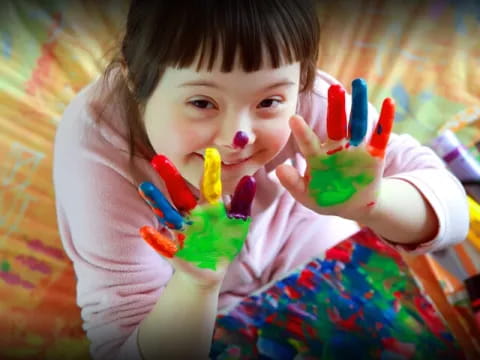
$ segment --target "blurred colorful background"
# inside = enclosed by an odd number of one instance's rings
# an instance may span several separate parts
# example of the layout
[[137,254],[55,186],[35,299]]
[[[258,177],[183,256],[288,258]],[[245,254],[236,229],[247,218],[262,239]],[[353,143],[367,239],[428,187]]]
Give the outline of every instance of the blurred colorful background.
[[[0,335],[0,359],[88,359],[88,344],[81,327],[80,312],[75,303],[75,276],[70,262],[63,252],[57,229],[52,181],[52,147],[56,127],[67,104],[79,90],[99,76],[108,60],[108,54],[120,37],[128,6],[128,0],[93,1],[35,0],[23,1],[6,0],[0,6]],[[480,1],[428,0],[409,2],[366,0],[322,1],[320,14],[322,21],[321,57],[318,66],[339,79],[349,90],[352,78],[363,77],[368,81],[370,101],[379,108],[383,99],[392,96],[398,104],[394,131],[408,133],[427,145],[445,129],[452,129],[472,156],[480,161],[477,145],[480,141]],[[428,255],[414,258],[404,257],[411,270],[411,275],[444,323],[467,354],[480,354],[480,339],[463,283]],[[457,250],[472,262],[469,273],[480,272],[475,245]],[[478,224],[472,221],[471,237],[475,235]]]

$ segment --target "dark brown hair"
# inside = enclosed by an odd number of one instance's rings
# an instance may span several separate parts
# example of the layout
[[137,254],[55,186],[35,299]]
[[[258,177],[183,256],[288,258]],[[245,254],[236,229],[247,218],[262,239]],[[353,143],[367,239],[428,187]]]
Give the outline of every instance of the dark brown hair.
[[[130,6],[124,34],[120,46],[113,59],[106,68],[104,76],[104,84],[111,83],[103,102],[108,105],[114,101],[123,105],[128,132],[130,160],[137,154],[149,158],[154,155],[154,150],[147,136],[142,118],[143,108],[167,67],[190,67],[199,55],[197,69],[204,68],[211,70],[218,54],[220,53],[222,71],[229,72],[234,68],[236,57],[245,72],[260,70],[266,58],[270,60],[271,65],[275,68],[285,63],[301,62],[301,92],[309,91],[313,88],[318,53],[320,31],[315,0],[132,0]],[[112,71],[123,67],[127,72]],[[114,74],[113,81],[108,80]]]

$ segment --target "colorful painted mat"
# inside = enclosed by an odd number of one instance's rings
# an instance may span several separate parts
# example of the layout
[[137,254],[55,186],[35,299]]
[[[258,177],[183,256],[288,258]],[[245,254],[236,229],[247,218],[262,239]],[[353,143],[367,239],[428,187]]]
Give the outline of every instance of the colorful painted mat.
[[462,359],[463,354],[447,327],[433,307],[429,299],[423,294],[400,256],[367,228],[327,252],[325,260],[316,259],[263,292],[247,298],[232,310],[218,318],[212,355],[216,359],[273,359],[277,360],[338,359]]

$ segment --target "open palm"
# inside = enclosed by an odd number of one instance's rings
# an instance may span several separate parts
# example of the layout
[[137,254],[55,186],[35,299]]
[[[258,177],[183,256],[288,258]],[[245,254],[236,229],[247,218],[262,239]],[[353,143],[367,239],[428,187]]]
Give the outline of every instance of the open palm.
[[394,101],[389,98],[384,100],[379,120],[369,142],[364,142],[368,123],[368,104],[366,83],[361,79],[357,79],[352,82],[352,105],[348,127],[345,106],[345,91],[338,85],[331,85],[328,95],[327,127],[328,141],[324,144],[308,125],[298,116],[292,117],[290,124],[298,145],[307,162],[307,169],[303,177],[292,167],[284,165],[276,171],[282,183],[299,202],[320,214],[341,216],[352,219],[358,218],[375,205],[378,197],[384,168],[385,149],[392,129],[394,116]]
[[139,193],[150,206],[161,223],[168,227],[173,236],[169,237],[148,226],[144,226],[140,230],[143,239],[147,242],[159,253],[167,258],[177,270],[181,270],[196,278],[213,279],[217,277],[241,250],[247,235],[251,221],[250,216],[250,209],[256,190],[255,179],[250,176],[245,176],[239,181],[228,210],[221,200],[222,193],[221,176],[221,160],[218,151],[212,148],[207,150],[205,155],[204,172],[201,185],[202,203],[198,203],[182,177],[172,163],[164,155],[157,155],[151,162],[166,184],[167,189],[174,205],[172,205],[159,189],[149,182],[142,183],[139,187]]

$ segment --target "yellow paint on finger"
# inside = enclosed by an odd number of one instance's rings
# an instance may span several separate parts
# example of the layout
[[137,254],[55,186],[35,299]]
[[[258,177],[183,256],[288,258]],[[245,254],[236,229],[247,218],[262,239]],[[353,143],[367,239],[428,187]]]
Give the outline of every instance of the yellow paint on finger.
[[202,192],[206,200],[211,204],[215,204],[220,200],[222,192],[221,175],[221,160],[219,152],[213,148],[207,148],[205,153],[204,168],[204,174],[202,182]]

